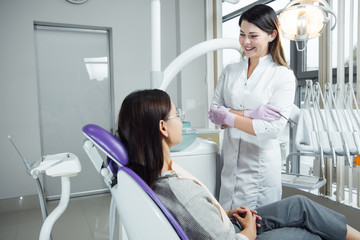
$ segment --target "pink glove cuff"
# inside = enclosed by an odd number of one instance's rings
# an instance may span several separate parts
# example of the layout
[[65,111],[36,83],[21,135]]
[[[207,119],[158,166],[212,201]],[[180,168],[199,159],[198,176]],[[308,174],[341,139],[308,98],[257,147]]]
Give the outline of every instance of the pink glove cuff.
[[230,112],[229,112],[224,120],[224,125],[227,125],[233,128],[235,123],[236,114],[234,114]]

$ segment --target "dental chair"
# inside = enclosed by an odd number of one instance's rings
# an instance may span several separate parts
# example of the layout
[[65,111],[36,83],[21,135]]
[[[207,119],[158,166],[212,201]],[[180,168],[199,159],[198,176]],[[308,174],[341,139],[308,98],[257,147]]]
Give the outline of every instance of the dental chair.
[[[110,190],[112,197],[112,202],[110,208],[110,218],[109,222],[110,232],[110,239],[112,239],[114,218],[114,205],[119,215],[120,223],[124,227],[127,237],[132,240],[155,239],[159,240],[184,239],[189,239],[177,221],[148,185],[134,172],[126,166],[128,163],[128,157],[126,149],[118,139],[110,133],[97,125],[89,124],[83,127],[82,131],[86,138],[83,147],[96,169],[103,177]],[[97,149],[100,149],[107,157],[104,162]],[[117,179],[113,176],[116,175]]]

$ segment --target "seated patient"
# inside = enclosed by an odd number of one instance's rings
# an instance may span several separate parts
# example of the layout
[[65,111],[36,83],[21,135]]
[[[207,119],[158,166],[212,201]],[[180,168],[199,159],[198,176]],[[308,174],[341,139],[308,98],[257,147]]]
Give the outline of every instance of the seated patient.
[[320,205],[302,196],[294,196],[265,206],[255,210],[250,209],[245,206],[225,211],[202,183],[172,162],[170,155],[170,148],[182,141],[182,124],[175,107],[167,93],[160,90],[154,89],[137,91],[132,93],[126,97],[122,104],[118,119],[118,133],[120,139],[127,149],[129,156],[129,167],[139,175],[155,192],[178,221],[190,239],[288,239],[332,239],[336,240],[345,239],[360,239],[360,233],[346,224],[346,218],[342,215]]

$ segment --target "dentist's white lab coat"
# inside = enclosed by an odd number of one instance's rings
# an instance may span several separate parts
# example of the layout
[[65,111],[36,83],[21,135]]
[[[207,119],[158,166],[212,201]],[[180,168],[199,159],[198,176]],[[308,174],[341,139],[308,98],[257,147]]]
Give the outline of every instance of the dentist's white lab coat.
[[[281,166],[280,145],[277,138],[282,132],[286,125],[287,121],[283,118],[279,120],[268,122],[263,120],[253,119],[253,126],[256,136],[251,135],[234,128],[229,128],[225,129],[222,151],[223,167],[221,174],[221,184],[219,200],[224,209],[231,209],[242,206],[246,206],[252,209],[268,204],[281,199],[282,190],[281,187]],[[212,105],[224,106],[236,110],[255,109],[262,104],[270,103],[282,109],[282,113],[285,117],[289,117],[294,98],[296,85],[296,80],[292,70],[282,66],[277,65],[269,54],[261,59],[249,79],[247,79],[248,59],[246,56],[238,63],[228,65],[222,72],[218,82],[212,102]]]

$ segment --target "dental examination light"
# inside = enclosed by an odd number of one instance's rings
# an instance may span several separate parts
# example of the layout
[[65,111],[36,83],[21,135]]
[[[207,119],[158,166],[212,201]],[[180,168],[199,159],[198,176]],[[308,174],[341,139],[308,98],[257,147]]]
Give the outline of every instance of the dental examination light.
[[[279,11],[279,19],[281,32],[284,37],[288,39],[296,42],[297,51],[301,51],[305,50],[308,40],[321,36],[321,35],[325,28],[327,23],[331,22],[331,16],[335,17],[334,18],[334,23],[330,30],[333,30],[336,25],[336,16],[328,4],[325,0],[293,0],[287,4],[285,8]],[[298,45],[299,41],[305,42],[304,48],[300,49]]]

